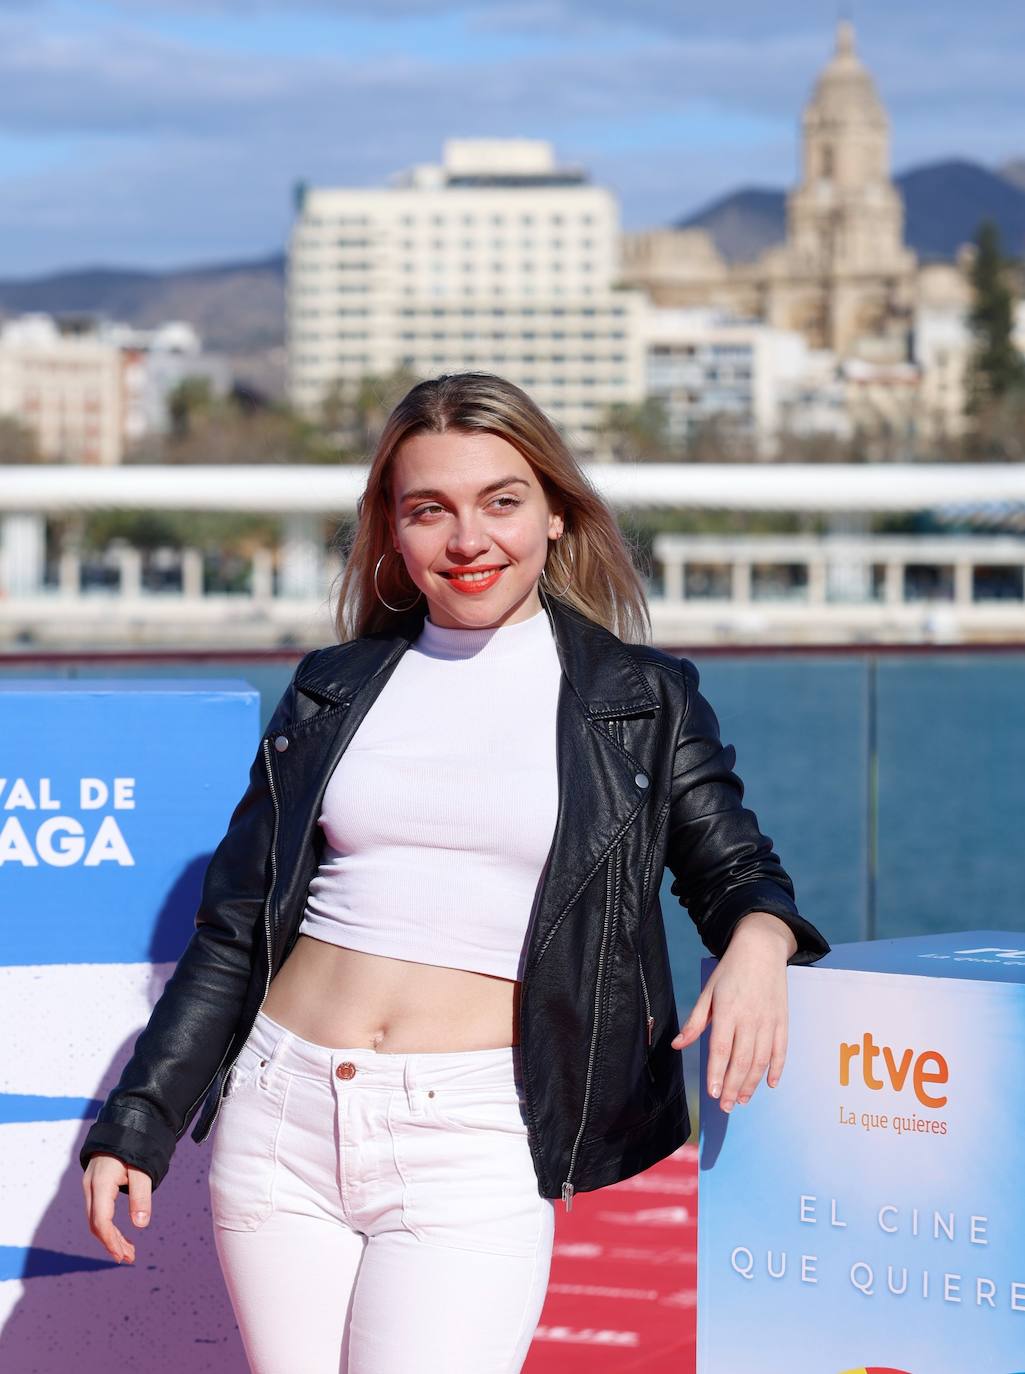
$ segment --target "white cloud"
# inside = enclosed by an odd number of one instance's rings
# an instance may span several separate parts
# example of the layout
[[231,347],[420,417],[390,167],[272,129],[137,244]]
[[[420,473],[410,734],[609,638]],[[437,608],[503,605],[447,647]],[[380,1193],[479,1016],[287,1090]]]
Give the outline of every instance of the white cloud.
[[[622,196],[625,222],[635,226],[677,217],[739,184],[790,185],[796,173],[800,110],[833,42],[819,7],[785,1],[771,12],[749,0],[719,14],[654,0],[618,5],[567,0],[541,11],[535,0],[459,6],[425,0],[376,0],[363,4],[179,3],[126,0],[68,26],[66,10],[25,1],[0,0],[0,132],[29,146],[66,138],[74,155],[61,166],[26,172],[23,152],[5,177],[0,160],[0,234],[9,248],[0,276],[88,258],[158,264],[268,251],[284,242],[293,181],[382,185],[390,172],[415,162],[437,160],[445,137],[483,135],[549,137],[564,161],[581,164]],[[1020,46],[1006,40],[1023,22],[1019,8],[994,6],[983,27],[964,14],[963,32],[946,11],[923,30],[915,5],[887,9],[864,0],[858,36],[891,116],[895,167],[954,154],[995,162],[1021,152]],[[178,22],[172,37],[142,20],[189,9],[205,14],[331,10],[387,17],[395,33],[385,61],[322,51],[274,56],[205,46]],[[403,46],[402,16],[452,13],[465,12],[464,51],[440,56]],[[549,32],[574,38],[529,54],[515,49],[501,60],[473,55],[474,32],[539,32],[549,14]],[[726,151],[716,136],[731,130]]]

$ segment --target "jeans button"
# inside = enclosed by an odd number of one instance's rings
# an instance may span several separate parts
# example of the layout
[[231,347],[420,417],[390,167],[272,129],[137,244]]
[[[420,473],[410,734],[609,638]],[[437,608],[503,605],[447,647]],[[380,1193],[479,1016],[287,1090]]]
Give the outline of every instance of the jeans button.
[[345,1061],[337,1066],[336,1071],[336,1075],[341,1079],[350,1079],[356,1074],[356,1066],[350,1061]]

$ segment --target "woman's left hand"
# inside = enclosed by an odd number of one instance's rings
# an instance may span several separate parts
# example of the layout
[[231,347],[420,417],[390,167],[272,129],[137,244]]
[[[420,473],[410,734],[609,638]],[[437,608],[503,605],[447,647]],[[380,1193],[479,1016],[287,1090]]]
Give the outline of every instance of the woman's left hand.
[[672,1046],[681,1049],[697,1040],[712,1019],[708,1056],[708,1091],[728,1113],[736,1102],[747,1103],[767,1068],[769,1087],[776,1087],[782,1072],[787,1048],[787,961],[797,949],[797,939],[786,923],[768,911],[747,913],[736,925],[727,946]]

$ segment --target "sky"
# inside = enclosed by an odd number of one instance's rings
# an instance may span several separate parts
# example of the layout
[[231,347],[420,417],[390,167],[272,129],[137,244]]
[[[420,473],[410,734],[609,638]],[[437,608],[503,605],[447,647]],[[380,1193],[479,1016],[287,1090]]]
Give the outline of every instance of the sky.
[[728,6],[669,0],[498,0],[474,3],[406,0],[0,0],[0,279],[82,267],[170,268],[259,258],[282,249],[292,220],[294,184],[384,186],[392,173],[416,163],[440,161],[445,137],[525,137],[551,140],[558,163],[578,166],[618,195],[624,229],[667,224],[742,186],[786,188],[797,180],[800,111],[834,45],[837,18],[853,18],[858,47],[891,117],[893,172],[954,156],[993,166],[1025,155],[1025,4],[1020,0],[846,0],[733,0]]

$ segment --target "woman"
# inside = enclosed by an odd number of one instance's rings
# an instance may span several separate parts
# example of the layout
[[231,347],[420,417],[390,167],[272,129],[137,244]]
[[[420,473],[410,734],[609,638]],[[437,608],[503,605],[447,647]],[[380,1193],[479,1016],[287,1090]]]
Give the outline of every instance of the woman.
[[[207,869],[195,933],[81,1149],[89,1227],[115,1258],[134,1262],[135,1248],[113,1222],[117,1191],[126,1192],[135,1225],[145,1225],[177,1141],[203,1101],[193,1138],[202,1141],[216,1122],[209,1182],[217,1250],[252,1370],[265,1374],[519,1371],[544,1304],[554,1232],[554,1201],[631,1176],[675,1150],[690,1134],[679,1052],[712,1023],[708,1085],[725,1110],[749,1100],[764,1072],[778,1083],[786,1050],[786,965],[818,960],[830,947],[796,909],[792,884],[749,808],[692,664],[652,647],[641,584],[617,525],[552,424],[521,389],[491,374],[464,373],[417,384],[392,412],[374,455],[338,597],[338,644],[305,654],[264,735],[246,790]],[[685,1023],[678,1027],[658,892],[663,867],[718,963]]]

